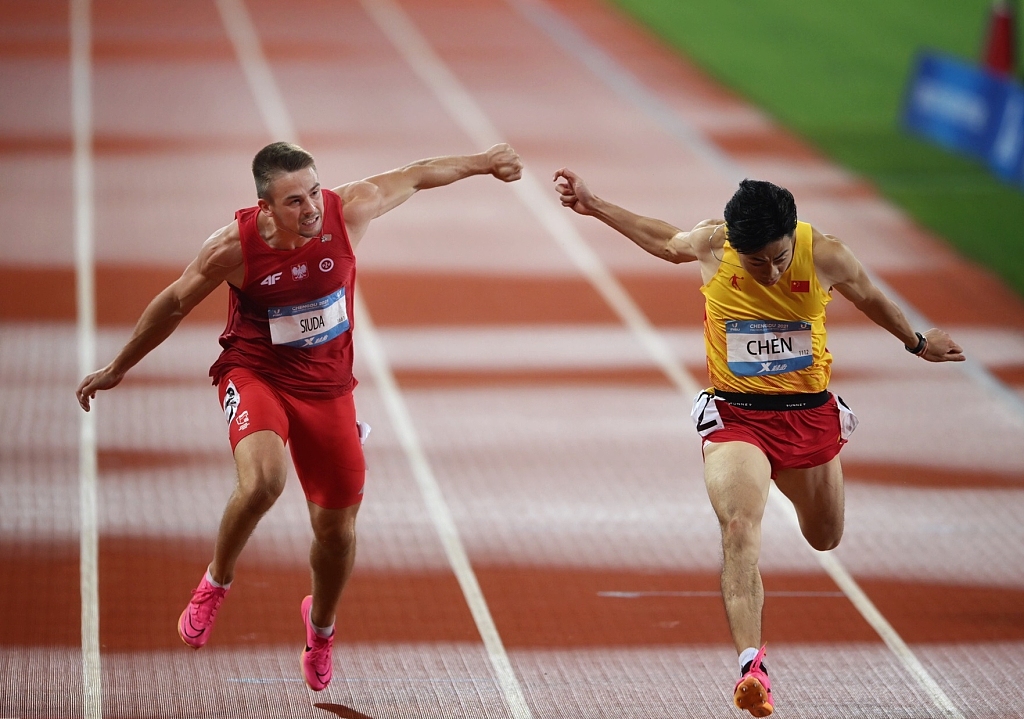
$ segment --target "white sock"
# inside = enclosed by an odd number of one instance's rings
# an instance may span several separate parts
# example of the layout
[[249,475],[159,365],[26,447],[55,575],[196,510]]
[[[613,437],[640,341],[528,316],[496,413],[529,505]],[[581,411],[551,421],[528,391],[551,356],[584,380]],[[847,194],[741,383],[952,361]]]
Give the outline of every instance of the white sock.
[[333,635],[334,631],[334,626],[333,622],[329,627],[325,628],[319,627],[313,623],[310,618],[310,625],[316,635],[321,638],[329,638]]
[[215,587],[220,588],[226,589],[230,588],[231,583],[221,584],[215,581],[212,576],[208,567],[205,578],[208,583]]
[[742,672],[745,666],[748,662],[752,662],[756,655],[757,655],[758,649],[753,647],[749,647],[739,654],[739,661],[740,671]]

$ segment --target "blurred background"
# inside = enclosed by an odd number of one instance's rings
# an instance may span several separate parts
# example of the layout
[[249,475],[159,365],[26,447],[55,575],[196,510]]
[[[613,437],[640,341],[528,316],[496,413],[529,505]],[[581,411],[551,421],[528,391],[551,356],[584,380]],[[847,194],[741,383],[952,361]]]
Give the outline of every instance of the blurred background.
[[[1018,148],[1007,180],[996,177],[983,154],[933,137],[901,122],[921,53],[949,55],[975,71],[1003,77],[1020,92],[1019,38],[1021,23],[1017,0],[952,0],[893,2],[870,0],[839,4],[773,0],[762,2],[698,0],[615,0],[623,8],[720,81],[745,96],[830,158],[867,179],[883,194],[968,257],[988,266],[1019,293],[1024,293],[1024,185]],[[1002,107],[987,107],[996,126],[1002,118]],[[1018,118],[1012,132],[1018,145],[1023,131]]]

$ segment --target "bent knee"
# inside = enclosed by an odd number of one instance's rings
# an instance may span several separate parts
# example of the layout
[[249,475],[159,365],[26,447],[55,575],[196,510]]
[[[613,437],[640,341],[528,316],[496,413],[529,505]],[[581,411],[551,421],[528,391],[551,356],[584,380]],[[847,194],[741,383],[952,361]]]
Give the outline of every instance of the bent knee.
[[836,535],[832,535],[815,537],[806,537],[808,542],[815,550],[824,552],[832,550],[839,546],[842,537],[841,533]]
[[803,532],[806,540],[812,548],[818,551],[829,551],[836,548],[840,544],[843,534],[843,528],[841,525],[836,527],[831,527],[817,528],[812,531],[807,531]]
[[325,526],[314,526],[314,535],[317,543],[326,548],[336,551],[346,551],[354,545],[356,540],[356,535],[354,523],[347,523],[345,524],[332,524]]
[[256,511],[266,512],[276,501],[282,493],[285,485],[285,479],[283,475],[272,474],[251,478],[247,482],[240,479],[238,491],[243,497],[247,506]]

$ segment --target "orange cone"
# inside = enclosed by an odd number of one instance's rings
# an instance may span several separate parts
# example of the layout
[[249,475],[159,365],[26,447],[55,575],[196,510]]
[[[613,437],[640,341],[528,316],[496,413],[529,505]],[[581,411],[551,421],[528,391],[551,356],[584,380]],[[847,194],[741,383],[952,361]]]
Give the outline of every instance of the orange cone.
[[985,55],[985,66],[991,71],[1002,74],[1011,74],[1015,72],[1017,59],[1016,46],[1016,16],[1014,4],[1007,0],[996,0],[993,4],[990,19]]

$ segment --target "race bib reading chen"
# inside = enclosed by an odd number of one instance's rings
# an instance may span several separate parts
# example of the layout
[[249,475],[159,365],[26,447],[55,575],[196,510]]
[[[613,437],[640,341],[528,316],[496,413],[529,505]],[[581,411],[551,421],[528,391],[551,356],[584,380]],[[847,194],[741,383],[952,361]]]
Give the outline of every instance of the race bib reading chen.
[[752,376],[781,374],[796,371],[811,366],[813,359],[811,323],[803,321],[750,320],[743,321],[729,320],[725,322],[727,342],[727,359],[729,368],[736,376]]

